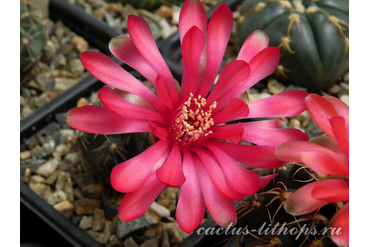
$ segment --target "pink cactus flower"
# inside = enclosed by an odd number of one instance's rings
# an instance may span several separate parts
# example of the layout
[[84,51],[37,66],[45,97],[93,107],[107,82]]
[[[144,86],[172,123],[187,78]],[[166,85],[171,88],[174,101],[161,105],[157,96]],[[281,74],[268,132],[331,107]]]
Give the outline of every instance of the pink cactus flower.
[[307,108],[313,119],[317,124],[327,135],[312,138],[309,142],[295,141],[284,143],[277,147],[276,154],[277,158],[287,161],[304,163],[316,173],[328,175],[325,179],[307,184],[296,191],[287,199],[284,205],[286,211],[294,215],[300,215],[309,213],[329,203],[333,203],[344,202],[345,204],[333,217],[328,225],[336,229],[341,228],[342,234],[331,235],[331,239],[339,246],[349,246],[349,107],[339,99],[331,96],[326,96],[322,97],[315,94],[310,94],[305,101]]
[[[113,188],[120,192],[127,193],[124,197],[119,210],[119,218],[123,221],[130,221],[143,215],[160,193],[166,186],[181,187],[176,213],[176,218],[181,229],[188,233],[194,230],[202,221],[206,205],[216,223],[224,227],[238,220],[233,200],[241,200],[246,194],[251,195],[266,185],[274,176],[259,177],[256,173],[242,166],[238,162],[252,168],[273,168],[281,166],[283,162],[275,158],[274,153],[276,146],[284,142],[295,140],[308,140],[301,131],[294,129],[280,129],[281,120],[270,120],[229,124],[230,121],[248,118],[293,116],[305,110],[304,99],[306,92],[295,90],[288,91],[247,104],[238,97],[256,83],[270,74],[276,69],[280,56],[279,48],[268,46],[268,37],[263,31],[256,31],[246,40],[236,60],[226,65],[222,70],[213,91],[211,90],[219,70],[233,25],[233,17],[230,8],[225,4],[219,6],[210,19],[208,26],[205,9],[199,0],[186,0],[181,11],[179,25],[183,66],[181,86],[175,81],[156,45],[148,25],[143,18],[136,16],[129,16],[127,23],[129,35],[120,36],[111,40],[109,47],[113,55],[138,71],[156,88],[157,95],[118,65],[110,58],[98,52],[83,52],[80,57],[82,63],[91,74],[106,84],[116,89],[105,87],[99,91],[99,97],[104,107],[86,106],[70,110],[65,118],[67,123],[74,128],[86,132],[100,134],[112,134],[138,132],[151,132],[155,137],[156,143],[139,155],[114,167],[111,173],[111,181]],[[240,141],[250,142],[256,145],[241,145]]]

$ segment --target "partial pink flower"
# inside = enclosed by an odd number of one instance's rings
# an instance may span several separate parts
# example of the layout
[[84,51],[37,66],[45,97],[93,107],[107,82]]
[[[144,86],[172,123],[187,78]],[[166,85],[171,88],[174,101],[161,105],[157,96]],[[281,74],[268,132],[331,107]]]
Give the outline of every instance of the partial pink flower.
[[317,124],[327,135],[313,138],[308,142],[300,141],[293,141],[282,144],[276,148],[276,157],[284,161],[304,163],[316,173],[321,174],[330,175],[326,178],[319,181],[310,183],[296,190],[286,201],[284,205],[287,212],[294,215],[300,215],[309,213],[329,203],[333,203],[344,202],[345,204],[333,217],[328,225],[336,229],[341,228],[342,233],[330,235],[332,240],[339,246],[349,246],[349,137],[349,107],[336,97],[328,96],[321,97],[315,94],[310,94],[305,101],[308,110],[313,119]]
[[[104,107],[86,106],[70,110],[65,119],[70,126],[81,131],[99,134],[115,134],[137,132],[150,132],[156,141],[151,147],[137,156],[116,166],[111,173],[111,185],[119,192],[126,193],[119,209],[119,218],[124,221],[129,221],[141,216],[166,186],[181,187],[176,216],[180,228],[187,232],[193,231],[202,221],[206,205],[215,222],[224,227],[237,222],[237,217],[233,200],[241,200],[244,196],[253,194],[267,184],[274,177],[271,175],[259,178],[257,174],[239,164],[240,163],[253,168],[276,168],[284,163],[274,157],[275,147],[283,142],[295,140],[308,140],[300,130],[280,128],[281,120],[269,120],[229,124],[228,122],[242,119],[264,117],[289,117],[300,113],[306,109],[304,102],[306,92],[295,90],[288,91],[248,104],[238,97],[257,82],[270,74],[276,69],[280,56],[279,48],[268,46],[268,36],[261,31],[256,31],[246,40],[236,61],[227,64],[222,70],[213,91],[211,88],[219,71],[232,28],[233,17],[230,9],[225,3],[218,7],[207,24],[206,13],[200,0],[187,0],[181,11],[179,24],[183,65],[183,73],[181,87],[175,80],[156,46],[148,25],[143,18],[136,16],[129,16],[127,23],[129,36],[120,36],[112,39],[109,45],[112,54],[141,73],[156,89],[157,95],[105,55],[97,52],[83,52],[80,57],[82,63],[91,74],[115,90],[105,87],[99,91],[99,97]],[[249,142],[256,145],[242,145],[240,141]]]

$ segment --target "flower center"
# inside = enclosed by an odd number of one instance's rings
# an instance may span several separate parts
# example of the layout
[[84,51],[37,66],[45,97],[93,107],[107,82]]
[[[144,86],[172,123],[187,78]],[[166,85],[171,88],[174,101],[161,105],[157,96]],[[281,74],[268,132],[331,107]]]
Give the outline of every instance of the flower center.
[[209,129],[215,124],[212,117],[212,111],[218,106],[216,101],[211,104],[206,110],[206,99],[200,96],[196,97],[190,92],[190,95],[183,105],[179,107],[178,111],[175,113],[175,117],[173,121],[169,131],[172,138],[175,143],[185,145],[197,142],[212,134],[212,131]]

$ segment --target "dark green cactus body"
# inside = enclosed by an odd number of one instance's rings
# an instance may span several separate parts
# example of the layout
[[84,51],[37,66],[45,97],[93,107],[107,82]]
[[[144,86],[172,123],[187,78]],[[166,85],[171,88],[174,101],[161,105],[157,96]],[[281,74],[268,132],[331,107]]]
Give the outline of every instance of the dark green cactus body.
[[270,46],[276,46],[281,48],[281,57],[279,65],[274,75],[278,80],[286,84],[293,84],[307,88],[309,92],[316,92],[324,90],[333,85],[344,72],[348,69],[349,63],[349,4],[347,0],[321,0],[317,1],[311,0],[247,0],[243,5],[241,11],[242,21],[238,27],[238,46],[240,47],[248,36],[256,30],[263,30],[269,36]]
[[[261,191],[255,195],[249,196],[237,210],[238,214],[238,218],[237,227],[249,230],[250,234],[244,234],[244,238],[245,247],[260,246],[336,246],[322,230],[326,228],[329,221],[337,211],[336,204],[328,204],[322,207],[319,211],[295,217],[285,211],[283,204],[288,197],[297,189],[309,183],[314,181],[315,174],[308,169],[296,164],[288,164],[279,169],[265,171],[262,175],[277,173],[278,175]],[[300,234],[296,231],[303,231]]]
[[45,26],[46,26],[41,18],[37,13],[29,11],[28,1],[22,0],[20,3],[20,71],[21,79],[25,76],[27,72],[31,69],[35,62],[39,60],[41,56],[43,48],[46,44],[46,31]]
[[80,139],[80,149],[86,161],[90,164],[93,169],[98,171],[102,175],[109,175],[114,166],[139,154],[149,147],[148,136],[146,133],[142,133],[113,135],[98,135],[82,132]]
[[136,8],[145,9],[153,9],[158,7],[163,4],[167,5],[171,5],[173,4],[178,5],[185,1],[186,0],[176,0],[172,1],[168,0],[109,0],[109,2],[121,2],[124,4],[129,4]]

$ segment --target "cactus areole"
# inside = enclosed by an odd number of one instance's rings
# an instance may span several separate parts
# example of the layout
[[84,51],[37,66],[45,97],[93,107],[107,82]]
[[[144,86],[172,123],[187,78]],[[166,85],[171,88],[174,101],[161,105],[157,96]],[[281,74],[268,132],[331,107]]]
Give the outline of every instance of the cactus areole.
[[274,1],[268,0],[248,0],[243,5],[241,12],[241,18],[238,27],[238,46],[240,47],[248,36],[257,29],[263,30],[270,37],[270,45],[280,47],[281,58],[274,75],[280,81],[287,84],[292,84],[307,88],[309,92],[318,92],[326,89],[335,84],[339,77],[348,69],[349,63],[349,4],[347,0],[278,0]]

